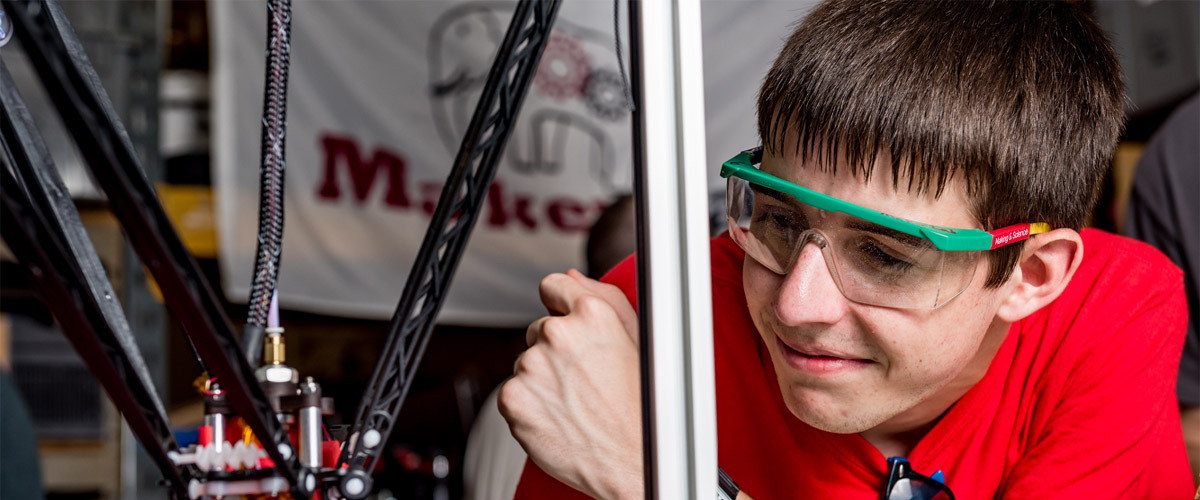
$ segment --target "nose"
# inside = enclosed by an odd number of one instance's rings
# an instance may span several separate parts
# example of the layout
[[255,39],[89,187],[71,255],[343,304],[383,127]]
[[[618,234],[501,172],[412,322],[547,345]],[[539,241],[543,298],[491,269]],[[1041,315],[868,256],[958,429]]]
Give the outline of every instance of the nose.
[[822,245],[828,244],[819,234],[814,238],[806,238],[793,266],[780,285],[774,304],[777,316],[784,325],[797,326],[808,324],[834,324],[846,314],[849,302],[839,290],[822,252]]

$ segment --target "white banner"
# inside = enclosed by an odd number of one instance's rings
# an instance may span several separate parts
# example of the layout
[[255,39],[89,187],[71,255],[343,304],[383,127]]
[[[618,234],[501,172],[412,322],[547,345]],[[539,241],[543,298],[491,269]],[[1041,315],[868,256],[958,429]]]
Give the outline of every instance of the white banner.
[[[514,1],[293,1],[287,137],[286,216],[279,289],[282,307],[343,316],[383,319],[391,317],[500,40],[505,35]],[[536,285],[544,274],[583,266],[583,245],[587,228],[612,196],[631,190],[629,118],[614,48],[612,1],[566,1],[563,7],[438,321],[445,323],[490,326],[521,326],[542,313]],[[227,297],[241,303],[248,295],[257,227],[258,181],[266,7],[262,1],[219,1],[212,4],[215,180],[222,279]],[[723,185],[716,176],[720,161],[755,143],[753,96],[789,22],[799,15],[796,4],[722,1],[704,4],[710,148],[709,168],[715,191]],[[623,6],[620,29],[627,35]]]

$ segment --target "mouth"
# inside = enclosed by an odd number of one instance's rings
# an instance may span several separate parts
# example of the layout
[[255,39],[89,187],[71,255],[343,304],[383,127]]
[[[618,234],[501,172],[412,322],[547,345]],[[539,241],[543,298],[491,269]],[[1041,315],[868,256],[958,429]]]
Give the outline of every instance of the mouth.
[[856,358],[852,355],[818,347],[799,346],[794,347],[786,343],[778,335],[775,339],[780,353],[784,356],[789,366],[797,371],[817,375],[829,375],[847,373],[864,369],[872,365],[875,361],[868,359]]

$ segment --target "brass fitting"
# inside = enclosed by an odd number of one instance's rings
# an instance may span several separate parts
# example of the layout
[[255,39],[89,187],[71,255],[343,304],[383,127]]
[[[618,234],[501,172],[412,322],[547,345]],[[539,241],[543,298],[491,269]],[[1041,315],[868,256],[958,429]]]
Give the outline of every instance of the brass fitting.
[[264,348],[263,353],[265,365],[280,365],[285,363],[285,345],[284,338],[282,334],[283,328],[266,328],[267,335],[264,340]]

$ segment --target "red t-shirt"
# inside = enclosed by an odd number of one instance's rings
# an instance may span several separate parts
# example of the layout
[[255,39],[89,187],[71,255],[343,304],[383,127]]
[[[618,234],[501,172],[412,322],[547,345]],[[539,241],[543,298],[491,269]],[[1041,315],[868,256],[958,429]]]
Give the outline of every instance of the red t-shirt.
[[[1001,498],[1126,499],[1191,499],[1194,491],[1184,448],[1174,386],[1187,316],[1181,272],[1156,250],[1140,242],[1094,230],[1082,231],[1086,257],[1065,291],[1056,301],[1014,325],[983,379],[966,393],[915,447],[908,457],[916,471],[929,475],[940,469],[958,500]],[[859,434],[831,434],[811,427],[794,417],[783,403],[770,358],[746,310],[741,276],[743,252],[724,234],[711,242],[719,465],[755,500],[793,498],[877,500],[886,478],[886,458]],[[528,462],[516,494],[516,499],[585,498]],[[629,258],[604,279],[621,287],[631,299],[636,295],[635,266]]]

